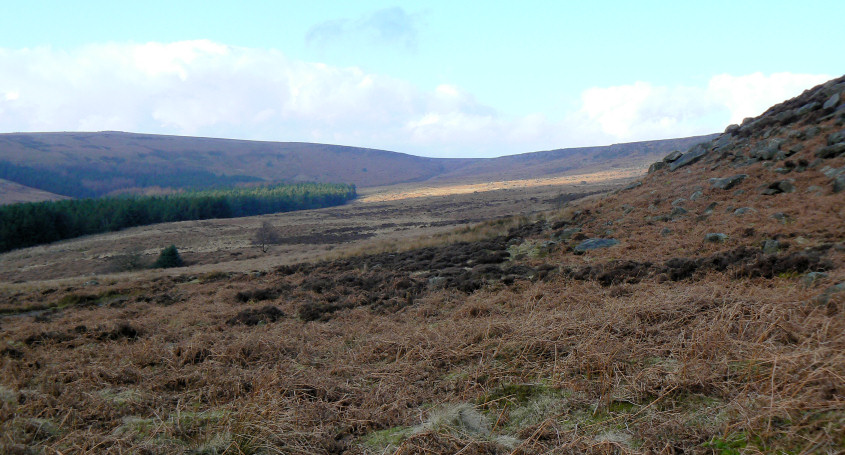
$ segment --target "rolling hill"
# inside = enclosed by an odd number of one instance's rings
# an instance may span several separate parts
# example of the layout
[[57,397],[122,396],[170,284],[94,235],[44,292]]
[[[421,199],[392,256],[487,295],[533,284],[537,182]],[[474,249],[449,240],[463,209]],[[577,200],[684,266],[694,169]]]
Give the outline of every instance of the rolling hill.
[[[178,268],[167,274],[82,277],[73,282],[28,282],[0,287],[1,349],[0,397],[0,450],[4,453],[125,453],[460,454],[676,454],[845,453],[845,110],[845,76],[790,99],[708,141],[659,159],[639,181],[615,192],[574,200],[554,210],[523,217],[490,220],[435,237],[311,263],[283,263],[260,270]],[[380,207],[359,203],[362,216]],[[28,259],[33,271],[48,261]],[[187,235],[206,238],[197,228]],[[337,216],[339,229],[348,217]]]
[[[332,182],[353,183],[360,187],[372,187],[423,181],[468,183],[492,180],[506,180],[554,176],[591,169],[621,167],[641,167],[665,154],[713,138],[707,136],[582,148],[563,149],[487,159],[456,159],[428,158],[381,150],[311,143],[269,142],[108,132],[91,133],[0,133],[0,177],[32,188],[72,197],[91,197],[120,192],[154,192],[161,188],[192,188],[255,182]],[[0,202],[10,200],[0,192]]]

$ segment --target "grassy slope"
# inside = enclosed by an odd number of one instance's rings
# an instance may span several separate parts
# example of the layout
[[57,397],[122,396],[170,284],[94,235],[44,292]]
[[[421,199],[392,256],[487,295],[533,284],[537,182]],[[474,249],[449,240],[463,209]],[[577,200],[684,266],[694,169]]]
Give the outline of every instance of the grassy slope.
[[[279,269],[264,275],[219,273],[73,288],[5,292],[3,311],[42,306],[62,307],[55,313],[3,319],[2,377],[2,443],[10,450],[42,447],[64,453],[105,452],[284,453],[730,453],[835,453],[845,450],[845,294],[830,287],[845,280],[845,210],[824,169],[845,167],[845,157],[825,159],[785,176],[772,171],[786,162],[763,161],[746,165],[746,157],[765,138],[784,138],[783,150],[803,145],[789,160],[811,162],[828,134],[843,129],[843,116],[826,117],[819,109],[783,125],[767,120],[826,94],[817,90],[789,102],[729,136],[699,162],[672,172],[661,170],[646,177],[641,186],[530,219],[489,222],[444,238],[444,245]],[[578,255],[573,248],[585,237],[612,237],[620,244]],[[762,196],[760,186],[786,178],[793,178],[796,192]],[[708,179],[741,173],[749,176],[729,191],[712,188]],[[779,241],[779,251],[765,254],[759,247],[772,238]],[[728,234],[724,243],[703,240],[711,231]],[[664,218],[679,204],[688,212]],[[816,127],[822,131],[817,136],[797,134]]]

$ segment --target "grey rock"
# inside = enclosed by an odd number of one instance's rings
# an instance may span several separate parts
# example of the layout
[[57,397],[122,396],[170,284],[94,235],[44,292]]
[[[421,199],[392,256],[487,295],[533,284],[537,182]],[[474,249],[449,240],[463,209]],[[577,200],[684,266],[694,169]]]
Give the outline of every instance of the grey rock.
[[695,201],[702,197],[703,195],[702,191],[699,190],[692,193],[689,198],[691,201]]
[[624,190],[629,190],[642,186],[642,182],[638,181],[637,181],[629,184],[623,188],[621,189]]
[[789,123],[795,120],[800,115],[799,112],[800,109],[793,110],[787,110],[780,113],[775,116],[775,119],[779,122],[783,124]]
[[845,291],[845,282],[841,282],[837,284],[826,289],[815,299],[817,303],[824,305],[828,304],[833,295]]
[[705,240],[709,242],[716,243],[720,243],[725,241],[729,238],[726,234],[722,233],[707,233],[705,236]]
[[682,207],[675,207],[670,213],[670,217],[674,218],[677,217],[682,216],[688,213],[688,211]]
[[674,171],[681,167],[695,163],[708,153],[709,143],[702,143],[694,146],[688,151],[675,160],[670,165],[670,171]]
[[830,110],[836,107],[840,100],[840,93],[835,93],[829,97],[824,104],[823,107],[824,110]]
[[721,178],[713,178],[709,179],[711,186],[718,189],[726,190],[730,189],[734,187],[744,180],[748,176],[745,174],[740,174],[729,177]]
[[840,131],[832,133],[827,137],[827,145],[831,145],[840,143],[845,142],[845,130],[840,130]]
[[664,162],[669,163],[673,162],[680,158],[683,154],[681,151],[676,150],[665,156],[663,160]]
[[771,217],[776,220],[782,222],[780,223],[786,224],[789,220],[789,216],[782,212],[775,212]]
[[833,180],[832,184],[833,188],[833,192],[836,193],[842,192],[845,188],[845,175],[840,175]]
[[804,145],[800,143],[792,146],[787,150],[786,155],[790,156],[796,153],[800,152],[804,149]]
[[764,160],[772,160],[777,156],[781,146],[785,141],[782,139],[769,139],[769,140],[758,142],[758,143],[751,152],[751,156]]
[[705,215],[709,215],[713,212],[717,205],[717,203],[715,202],[713,202],[710,204],[704,209],[703,214]]
[[773,172],[780,174],[786,174],[792,171],[792,169],[788,168],[781,167],[773,169]]
[[735,191],[734,190],[733,195],[738,196],[745,194],[745,190],[743,189],[739,189]]
[[683,198],[679,198],[673,201],[672,201],[671,205],[674,206],[682,205],[683,203],[687,201],[687,200]]
[[809,272],[803,276],[801,280],[806,287],[810,287],[814,285],[818,281],[828,277],[828,274],[821,272]]
[[783,193],[791,193],[795,191],[795,187],[793,183],[789,180],[783,180],[781,181],[773,182],[768,185],[763,189],[762,194],[767,195],[773,195]]
[[736,124],[732,124],[728,126],[727,126],[724,132],[724,133],[728,134],[732,134],[740,129],[740,126]]
[[581,229],[576,227],[571,228],[567,228],[557,232],[555,235],[555,237],[561,240],[568,240],[574,235],[581,231]]
[[585,240],[575,247],[574,251],[578,252],[582,252],[590,250],[606,248],[614,246],[619,244],[619,241],[615,239],[597,238],[591,238],[586,240]]
[[841,154],[845,153],[845,142],[841,142],[823,147],[815,152],[816,156],[823,159],[827,159],[836,157]]
[[667,163],[663,161],[652,163],[648,169],[648,174],[650,174],[659,170],[663,169],[667,167]]
[[800,115],[798,116],[804,115],[812,111],[817,109],[820,105],[820,103],[814,101],[806,104],[802,106],[796,110],[796,115]]
[[756,213],[756,210],[750,207],[742,207],[737,209],[732,213],[736,216],[739,216],[751,213]]
[[813,185],[812,185],[807,188],[806,193],[811,193],[820,194],[823,192],[823,188],[819,186]]
[[428,279],[428,283],[429,287],[436,288],[438,288],[443,287],[447,280],[447,278],[445,277],[435,276],[437,277],[432,277]]
[[666,236],[667,236],[673,233],[672,229],[668,228],[669,227],[665,227],[660,231],[660,235],[665,237]]
[[764,253],[769,254],[776,254],[780,247],[780,243],[776,240],[770,239],[764,241],[762,249]]
[[835,168],[828,166],[826,166],[819,171],[827,177],[832,179],[841,175],[845,173],[845,167],[839,168]]
[[806,139],[811,139],[818,135],[821,131],[819,127],[817,126],[809,126],[811,127],[807,127],[804,131],[804,135]]

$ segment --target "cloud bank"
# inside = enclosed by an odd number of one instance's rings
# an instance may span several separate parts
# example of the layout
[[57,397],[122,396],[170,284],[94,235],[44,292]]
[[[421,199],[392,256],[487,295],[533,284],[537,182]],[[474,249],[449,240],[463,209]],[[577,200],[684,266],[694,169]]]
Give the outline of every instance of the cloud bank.
[[340,67],[291,59],[276,50],[236,47],[204,40],[167,43],[115,43],[91,45],[68,51],[46,47],[20,50],[0,49],[0,132],[31,131],[94,131],[109,130],[266,140],[319,142],[380,148],[430,156],[492,156],[555,148],[676,137],[716,132],[746,116],[758,115],[770,106],[832,77],[790,73],[713,76],[705,87],[656,86],[644,81],[622,86],[588,88],[582,92],[580,109],[559,118],[550,118],[542,112],[519,116],[503,112],[476,99],[467,88],[444,84],[427,91],[405,80],[365,72],[355,67]]

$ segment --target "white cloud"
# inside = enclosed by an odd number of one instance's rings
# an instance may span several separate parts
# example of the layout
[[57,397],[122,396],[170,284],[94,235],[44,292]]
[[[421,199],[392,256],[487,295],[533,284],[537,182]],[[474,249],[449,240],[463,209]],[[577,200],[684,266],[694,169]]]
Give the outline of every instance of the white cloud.
[[760,114],[764,109],[830,77],[784,73],[771,75],[716,76],[702,87],[660,86],[644,82],[612,87],[595,87],[583,91],[581,109],[557,120],[540,113],[522,116],[508,115],[482,103],[464,88],[446,83],[426,91],[404,80],[368,73],[354,67],[340,67],[291,59],[279,51],[229,46],[205,40],[168,43],[114,43],[90,45],[65,52],[47,47],[16,50],[0,49],[0,131],[87,131],[110,130],[267,140],[321,142],[379,148],[432,156],[490,156],[554,148],[675,137],[714,132],[747,116]]
[[611,140],[619,141],[677,137],[718,132],[730,123],[737,123],[746,117],[760,115],[769,107],[799,94],[803,90],[828,80],[832,76],[806,74],[778,73],[767,76],[760,73],[741,76],[723,74],[712,77],[706,86],[656,86],[643,81],[628,85],[590,88],[582,93],[581,121],[594,122],[601,128],[599,133]]

